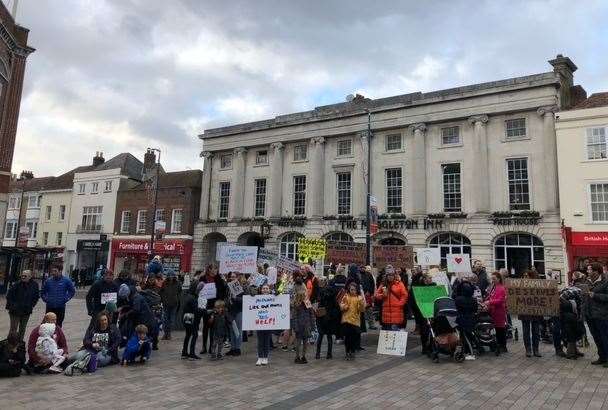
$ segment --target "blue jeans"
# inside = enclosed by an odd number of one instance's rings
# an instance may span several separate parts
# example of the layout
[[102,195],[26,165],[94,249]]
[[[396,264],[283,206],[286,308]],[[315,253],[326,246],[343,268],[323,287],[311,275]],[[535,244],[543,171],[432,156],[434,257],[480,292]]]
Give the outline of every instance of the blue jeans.
[[163,320],[163,328],[164,336],[166,337],[171,335],[171,331],[175,318],[177,308],[178,307],[175,306],[171,307],[165,307],[164,311]]
[[231,350],[240,350],[242,343],[242,312],[239,312],[234,318],[238,332],[235,333],[232,329],[230,333],[230,338]]

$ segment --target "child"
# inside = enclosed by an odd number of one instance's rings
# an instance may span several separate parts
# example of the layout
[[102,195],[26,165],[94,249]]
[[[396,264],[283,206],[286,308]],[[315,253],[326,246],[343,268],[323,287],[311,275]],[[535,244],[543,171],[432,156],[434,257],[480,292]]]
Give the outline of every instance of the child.
[[59,349],[55,339],[52,337],[55,332],[55,324],[51,323],[42,323],[39,328],[39,336],[36,342],[35,351],[40,358],[46,359],[52,363],[52,366],[48,370],[52,372],[59,373],[63,370],[58,366],[65,361],[65,357],[63,355],[63,349]]
[[[268,365],[268,358],[271,344],[271,340],[273,331],[271,330],[259,330],[256,332],[257,336],[257,347],[258,359],[255,366],[263,366]],[[270,294],[270,289],[269,285],[265,284],[261,287],[260,294],[265,295]]]
[[459,327],[462,341],[468,360],[472,360],[476,357],[473,355],[474,331],[476,320],[475,316],[476,316],[478,308],[478,302],[474,295],[474,286],[467,281],[463,281],[459,286],[459,295],[455,297],[455,302],[458,312],[457,320],[456,321]]
[[151,351],[151,344],[150,340],[147,336],[148,330],[147,326],[140,324],[135,327],[135,332],[128,341],[122,357],[122,365],[133,364],[138,356],[140,359],[140,363],[144,363],[149,359]]
[[342,297],[340,304],[340,308],[342,312],[342,325],[344,338],[345,352],[346,352],[345,359],[348,360],[354,360],[356,348],[360,345],[360,333],[361,315],[365,310],[365,302],[363,296],[359,293],[357,284],[355,282],[351,282],[348,287],[348,293]]
[[294,317],[292,323],[296,339],[296,357],[294,363],[299,364],[307,364],[306,353],[308,339],[316,328],[316,319],[312,305],[307,296],[307,289],[303,282],[303,278],[298,274],[294,288],[293,304],[292,308]]
[[228,338],[232,330],[231,328],[233,320],[227,313],[225,307],[225,303],[222,299],[215,302],[213,313],[209,321],[213,333],[212,350],[211,360],[221,360],[223,357],[221,353],[224,343]]
[[195,360],[199,360],[202,358],[195,354],[195,348],[201,316],[202,309],[198,309],[198,301],[196,295],[197,282],[193,281],[185,297],[182,320],[185,331],[185,336],[181,355],[182,359],[186,359],[190,358]]

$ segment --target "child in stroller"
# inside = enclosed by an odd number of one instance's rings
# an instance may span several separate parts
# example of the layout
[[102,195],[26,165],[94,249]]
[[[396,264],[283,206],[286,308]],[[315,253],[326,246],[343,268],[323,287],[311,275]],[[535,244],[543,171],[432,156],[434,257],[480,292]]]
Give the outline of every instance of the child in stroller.
[[482,310],[478,313],[475,328],[475,342],[479,356],[484,353],[484,346],[488,346],[490,350],[494,352],[496,356],[500,355],[500,350],[498,347],[494,323],[491,316],[487,310]]
[[453,357],[456,362],[462,362],[465,358],[459,333],[456,327],[456,320],[458,313],[455,302],[452,298],[446,297],[440,297],[435,300],[434,305],[434,315],[432,320],[429,324],[432,350],[431,357],[436,364],[439,360],[439,354],[444,354]]

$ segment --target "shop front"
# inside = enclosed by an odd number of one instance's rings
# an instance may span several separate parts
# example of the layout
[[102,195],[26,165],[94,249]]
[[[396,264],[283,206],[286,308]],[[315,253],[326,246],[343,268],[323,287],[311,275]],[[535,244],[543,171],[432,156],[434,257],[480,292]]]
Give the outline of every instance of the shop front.
[[577,270],[586,271],[586,267],[589,263],[598,262],[605,266],[608,265],[608,232],[588,232],[574,231],[569,227],[563,227],[563,234],[566,246],[566,250],[568,262],[568,267],[570,271]]
[[[125,270],[129,272],[132,276],[142,277],[151,254],[150,249],[150,241],[147,239],[120,239],[114,238],[112,241],[112,253],[110,266],[114,271],[119,272]],[[153,254],[158,255],[162,257],[164,267],[169,268],[177,273],[182,272],[190,272],[191,267],[192,247],[192,239],[162,239],[154,242],[154,249]]]
[[109,247],[109,240],[93,239],[78,239],[77,243],[76,272],[72,272],[72,276],[77,276],[79,279],[79,283],[85,284],[89,284],[94,281],[95,273],[99,266],[107,264]]

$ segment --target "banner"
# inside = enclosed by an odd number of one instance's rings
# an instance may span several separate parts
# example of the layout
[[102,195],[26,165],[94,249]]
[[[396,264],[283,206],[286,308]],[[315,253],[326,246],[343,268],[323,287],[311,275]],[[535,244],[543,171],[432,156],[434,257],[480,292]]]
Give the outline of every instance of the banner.
[[289,295],[263,295],[251,296],[245,295],[243,298],[243,305],[242,330],[282,330],[290,328],[290,300]]
[[276,251],[265,248],[258,248],[258,254],[257,258],[258,264],[263,266],[264,264],[268,264],[268,266],[276,266],[277,260],[279,256]]
[[505,283],[507,290],[507,304],[509,313],[519,315],[552,316],[559,316],[559,300],[558,281],[554,280],[538,279],[506,279]]
[[442,297],[448,296],[447,289],[443,286],[412,286],[416,303],[425,319],[433,318],[434,314],[434,303],[437,298]]
[[447,271],[451,273],[472,273],[471,266],[470,258],[469,254],[447,254]]
[[222,247],[221,256],[219,260],[219,274],[225,274],[230,272],[247,273],[257,273],[257,252],[258,248],[254,246],[227,246]]
[[347,265],[348,264],[365,265],[366,261],[366,247],[365,243],[345,242],[329,241],[331,242],[327,242],[325,262],[329,264],[330,263],[336,265],[340,263]]
[[297,261],[281,256],[277,259],[277,263],[276,267],[290,273],[300,270],[300,263]]
[[405,356],[407,347],[408,332],[402,331],[390,331],[380,330],[377,348],[377,354],[391,355],[396,356]]
[[379,270],[390,264],[396,269],[401,268],[410,269],[414,267],[413,247],[404,245],[373,245],[373,260],[377,269]]
[[217,242],[216,245],[216,261],[220,261],[222,257],[223,251],[226,247],[230,246],[234,246],[237,244],[233,242]]
[[300,262],[307,263],[309,259],[316,260],[320,259],[324,259],[326,254],[326,241],[323,239],[314,239],[300,238],[298,244],[298,257]]
[[441,265],[441,261],[440,248],[415,248],[416,254],[417,264],[421,266]]

